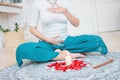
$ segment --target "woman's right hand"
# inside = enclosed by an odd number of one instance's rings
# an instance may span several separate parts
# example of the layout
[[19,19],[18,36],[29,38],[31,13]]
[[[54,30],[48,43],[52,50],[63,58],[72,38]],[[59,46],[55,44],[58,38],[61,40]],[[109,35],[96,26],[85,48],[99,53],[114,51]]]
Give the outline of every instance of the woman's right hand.
[[65,40],[58,40],[56,39],[60,37],[61,36],[57,36],[49,38],[48,39],[47,37],[46,42],[53,44],[57,44],[63,42]]

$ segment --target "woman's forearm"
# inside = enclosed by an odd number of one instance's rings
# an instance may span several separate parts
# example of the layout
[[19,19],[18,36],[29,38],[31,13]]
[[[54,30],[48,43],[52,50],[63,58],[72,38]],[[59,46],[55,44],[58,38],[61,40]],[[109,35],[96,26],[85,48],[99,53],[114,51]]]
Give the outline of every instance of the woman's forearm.
[[40,33],[35,27],[30,26],[30,32],[38,38],[44,41],[46,41],[47,38]]
[[78,18],[74,16],[67,10],[66,11],[65,9],[64,14],[73,26],[78,27],[80,22]]

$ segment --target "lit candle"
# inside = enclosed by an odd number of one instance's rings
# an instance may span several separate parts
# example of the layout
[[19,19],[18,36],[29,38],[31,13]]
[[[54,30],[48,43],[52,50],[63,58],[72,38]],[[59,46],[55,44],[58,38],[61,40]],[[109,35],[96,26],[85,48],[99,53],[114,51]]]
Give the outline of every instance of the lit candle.
[[67,50],[67,54],[65,58],[66,64],[68,67],[72,62],[72,57],[71,57],[69,52]]

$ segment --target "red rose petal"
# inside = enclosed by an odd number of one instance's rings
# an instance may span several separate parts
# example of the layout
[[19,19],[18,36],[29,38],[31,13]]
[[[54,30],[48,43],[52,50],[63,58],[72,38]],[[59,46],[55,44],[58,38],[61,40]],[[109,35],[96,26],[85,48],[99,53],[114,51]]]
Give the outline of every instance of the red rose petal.
[[50,68],[54,67],[55,70],[63,70],[61,71],[66,72],[66,70],[71,69],[69,70],[74,70],[72,69],[77,70],[78,70],[88,65],[86,64],[85,64],[83,60],[75,60],[68,66],[66,66],[66,62],[56,62],[49,65],[46,65]]

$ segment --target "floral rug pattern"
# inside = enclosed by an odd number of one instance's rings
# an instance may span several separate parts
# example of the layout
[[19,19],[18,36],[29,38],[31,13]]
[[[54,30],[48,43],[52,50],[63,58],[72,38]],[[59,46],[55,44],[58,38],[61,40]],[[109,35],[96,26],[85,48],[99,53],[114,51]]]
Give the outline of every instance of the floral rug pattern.
[[107,56],[115,59],[114,62],[111,63],[107,65],[97,69],[93,69],[92,66],[95,65],[102,63],[107,60],[105,57],[95,53],[91,53],[86,55],[88,56],[85,58],[79,58],[79,60],[83,60],[87,63],[91,63],[91,65],[83,68],[79,70],[69,70],[65,72],[59,71],[55,71],[54,69],[50,69],[46,66],[49,64],[53,63],[53,61],[45,63],[39,63],[28,61],[24,61],[24,63],[22,67],[17,67],[17,65],[14,65],[5,69],[0,71],[0,80],[120,80],[120,53],[108,53]]

